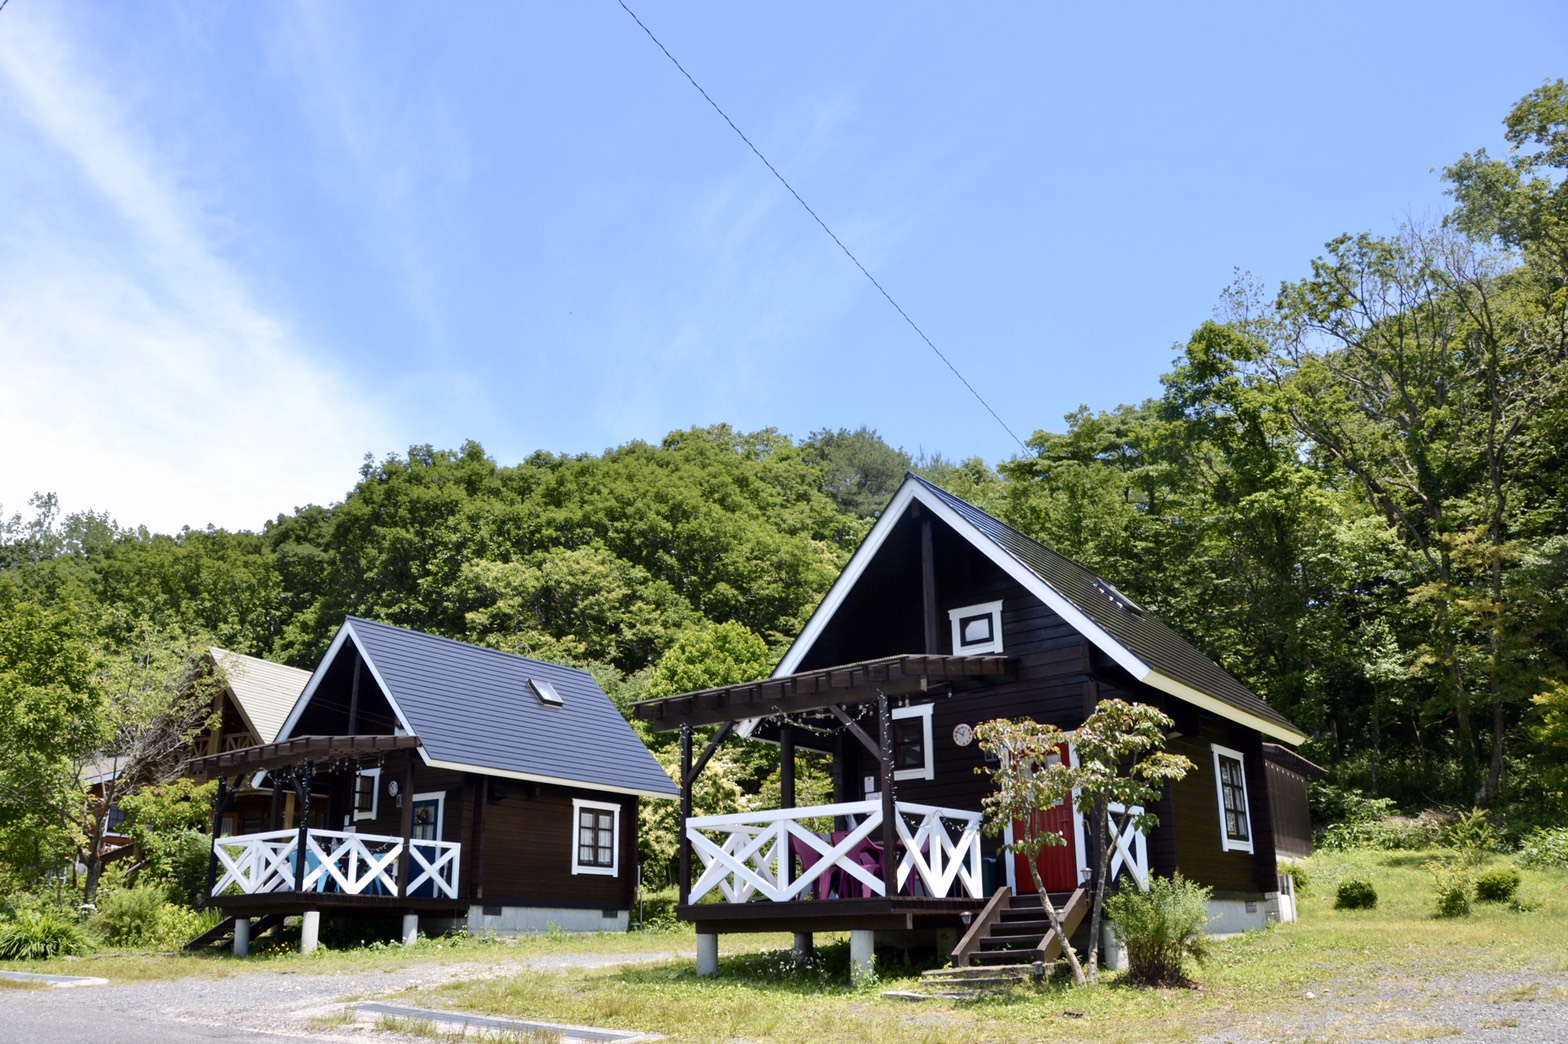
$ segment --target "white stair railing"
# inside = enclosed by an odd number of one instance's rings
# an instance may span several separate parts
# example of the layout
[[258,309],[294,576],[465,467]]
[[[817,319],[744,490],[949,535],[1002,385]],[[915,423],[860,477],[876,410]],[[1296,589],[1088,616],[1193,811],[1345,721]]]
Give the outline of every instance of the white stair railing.
[[[887,895],[877,844],[881,838],[882,804],[875,800],[691,818],[686,823],[687,836],[703,868],[686,901],[693,902],[715,889],[730,903],[744,903],[759,895],[777,903],[827,895],[823,884],[829,880],[874,896]],[[911,890],[911,876],[920,882],[927,896],[981,898],[980,813],[899,802],[895,827],[902,844],[897,867],[895,891]],[[856,824],[852,829],[826,837],[804,826],[806,820],[847,818]],[[798,853],[805,869],[796,876],[793,857]]]

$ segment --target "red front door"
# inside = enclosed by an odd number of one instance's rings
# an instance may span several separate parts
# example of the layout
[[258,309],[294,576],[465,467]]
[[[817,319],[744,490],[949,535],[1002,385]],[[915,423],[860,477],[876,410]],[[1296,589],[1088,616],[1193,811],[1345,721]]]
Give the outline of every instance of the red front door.
[[[1064,839],[1065,844],[1045,846],[1036,860],[1042,881],[1048,891],[1071,891],[1079,885],[1077,849],[1071,802],[1065,800],[1054,808],[1035,813],[1036,830],[1046,830],[1057,834]],[[1036,888],[1025,857],[1014,854],[1014,876],[1017,894],[1035,894]],[[1023,836],[1023,821],[1015,821],[1013,827],[1015,839]],[[1064,758],[1069,756],[1066,745],[1061,749]]]

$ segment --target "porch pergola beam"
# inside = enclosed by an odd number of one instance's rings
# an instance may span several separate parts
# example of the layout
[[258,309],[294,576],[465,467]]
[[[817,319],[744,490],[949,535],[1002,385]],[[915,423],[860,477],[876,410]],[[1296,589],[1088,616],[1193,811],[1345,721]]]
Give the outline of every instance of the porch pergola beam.
[[726,722],[709,741],[691,769],[684,785],[687,790],[693,787],[697,778],[720,747],[728,737],[734,727],[735,721]]
[[890,754],[884,752],[884,747],[878,740],[874,739],[841,707],[836,704],[830,704],[827,709],[842,723],[847,730],[859,740],[865,748],[885,766],[890,759]]
[[1003,678],[1014,671],[1014,660],[1004,655],[966,656],[907,654],[828,668],[642,702],[634,705],[634,714],[660,731],[674,730],[683,725],[698,727],[751,718],[796,714],[827,710],[831,705],[873,703],[879,694],[891,697],[928,692],[934,687],[973,686]]

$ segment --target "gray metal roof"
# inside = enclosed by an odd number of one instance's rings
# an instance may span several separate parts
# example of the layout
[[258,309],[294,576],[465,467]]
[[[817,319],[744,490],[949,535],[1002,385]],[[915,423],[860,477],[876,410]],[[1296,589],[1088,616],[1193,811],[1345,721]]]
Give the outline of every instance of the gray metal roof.
[[1155,672],[1245,713],[1288,730],[1299,740],[1305,738],[1298,728],[1158,619],[1141,611],[1132,611],[1112,597],[1115,592],[1101,577],[921,477],[911,474],[907,478],[934,496],[990,541],[1073,605],[1097,627]]
[[[679,796],[675,786],[593,677],[584,671],[350,616],[342,627],[365,657],[366,663],[421,744],[429,761],[478,772],[651,796]],[[563,706],[544,705],[527,682],[538,677],[550,682],[563,698]]]
[[276,738],[290,711],[311,676],[311,672],[211,646],[208,651],[216,665],[222,668],[230,691],[242,716],[263,744],[270,743]]

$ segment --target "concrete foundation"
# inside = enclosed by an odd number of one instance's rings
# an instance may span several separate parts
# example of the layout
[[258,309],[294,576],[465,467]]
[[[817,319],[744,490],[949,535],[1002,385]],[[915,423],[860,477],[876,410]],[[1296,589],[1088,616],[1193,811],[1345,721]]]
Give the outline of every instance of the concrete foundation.
[[410,946],[417,942],[419,930],[419,918],[416,912],[403,915],[402,923],[401,940],[403,946]]
[[629,927],[629,911],[613,910],[510,906],[492,907],[474,905],[469,908],[467,920],[468,931],[475,935],[494,933],[500,935],[536,934],[556,930],[570,932],[626,932]]
[[1268,904],[1263,896],[1255,900],[1230,899],[1210,901],[1208,905],[1210,921],[1205,931],[1211,934],[1232,934],[1266,928],[1270,922]]
[[718,935],[698,933],[696,937],[697,946],[696,951],[697,975],[702,976],[712,976],[718,974]]
[[235,956],[244,957],[249,953],[250,923],[249,918],[237,918],[234,925],[233,952]]
[[873,930],[856,930],[850,932],[850,972],[852,985],[860,985],[875,978],[875,944],[876,934]]
[[320,910],[307,910],[302,914],[301,925],[300,952],[304,954],[311,954],[317,949],[319,941],[320,915]]

